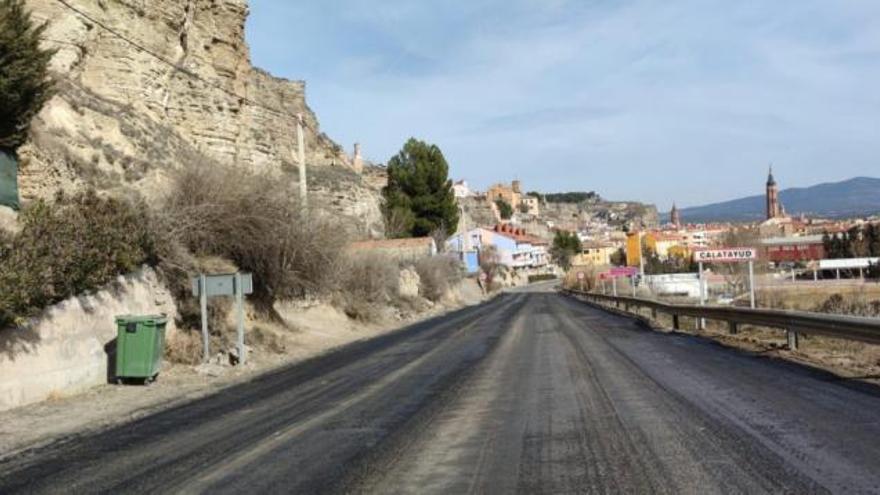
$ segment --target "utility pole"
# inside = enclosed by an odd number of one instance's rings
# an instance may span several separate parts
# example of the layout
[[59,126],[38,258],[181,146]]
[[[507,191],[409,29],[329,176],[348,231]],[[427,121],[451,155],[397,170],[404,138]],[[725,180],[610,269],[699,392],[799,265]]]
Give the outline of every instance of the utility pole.
[[297,130],[298,152],[300,198],[302,207],[305,210],[308,206],[308,197],[305,155],[304,133],[303,126],[304,121],[302,113],[297,113]]
[[640,275],[643,280],[645,276],[644,250],[643,245],[643,233],[640,229],[639,234],[639,249],[640,271]]

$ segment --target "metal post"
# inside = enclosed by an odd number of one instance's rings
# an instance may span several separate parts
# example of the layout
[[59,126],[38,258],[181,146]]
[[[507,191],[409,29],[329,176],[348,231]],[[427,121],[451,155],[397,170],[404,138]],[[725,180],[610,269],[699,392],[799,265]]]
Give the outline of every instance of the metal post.
[[795,268],[793,265],[791,271],[791,276],[792,282],[796,282],[796,275]]
[[864,281],[864,270],[861,266],[859,269],[860,279],[862,281]]
[[603,279],[602,280],[602,285],[603,295],[607,295],[607,280]]
[[729,334],[732,335],[736,335],[738,332],[738,326],[736,322],[735,321],[731,321],[727,324],[729,324]]
[[836,271],[836,279],[839,280],[841,279],[841,272],[839,268]]
[[[704,270],[704,266],[702,262],[699,262],[699,279],[700,301],[700,306],[705,306],[705,300],[706,292],[705,287]],[[705,326],[705,319],[699,318],[697,321],[697,330],[702,330]]]
[[750,295],[750,299],[751,309],[756,309],[756,293],[754,277],[754,261],[750,259],[749,264],[749,277]]
[[632,297],[635,298],[637,297],[637,292],[636,290],[635,277],[633,276],[630,277],[632,288]]
[[818,270],[816,269],[814,269],[814,282],[818,282]]
[[305,150],[303,124],[303,116],[301,113],[297,115],[297,131],[298,151],[299,173],[299,189],[301,204],[303,208],[307,208],[308,204],[307,175],[305,157]]
[[203,348],[203,358],[204,362],[208,362],[210,358],[208,323],[208,306],[207,283],[206,285],[207,278],[205,274],[200,274],[199,279],[199,286],[200,302],[202,322]]
[[245,364],[246,357],[245,353],[244,332],[244,299],[241,273],[237,272],[235,275],[235,295],[237,304],[238,342],[239,364],[241,365]]
[[640,274],[643,278],[645,275],[644,251],[643,246],[643,233],[640,229],[639,236],[639,250],[640,270]]
[[798,350],[799,341],[799,337],[797,333],[788,329],[787,333],[788,349],[794,351]]
[[618,297],[617,282],[617,277],[615,277],[612,279],[613,285],[613,293],[614,297]]

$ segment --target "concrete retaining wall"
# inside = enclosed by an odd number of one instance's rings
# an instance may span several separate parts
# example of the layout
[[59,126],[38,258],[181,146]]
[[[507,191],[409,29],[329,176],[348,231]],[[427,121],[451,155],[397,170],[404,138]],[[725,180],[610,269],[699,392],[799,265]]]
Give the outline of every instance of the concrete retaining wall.
[[115,283],[92,295],[71,298],[47,309],[41,317],[35,319],[23,328],[6,329],[0,332],[0,411],[44,400],[51,396],[77,393],[96,385],[106,383],[108,379],[108,351],[112,352],[116,334],[115,316],[125,314],[169,314],[169,333],[174,331],[173,320],[176,315],[176,309],[171,296],[152,269],[145,268],[141,272],[119,278]]

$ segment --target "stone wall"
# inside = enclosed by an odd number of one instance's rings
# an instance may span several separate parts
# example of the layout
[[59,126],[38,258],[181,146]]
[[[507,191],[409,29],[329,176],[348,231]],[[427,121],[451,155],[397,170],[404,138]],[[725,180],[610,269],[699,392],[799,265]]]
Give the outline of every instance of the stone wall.
[[175,306],[169,291],[160,283],[153,269],[144,269],[140,273],[124,277],[95,294],[71,298],[49,308],[43,314],[22,328],[3,329],[0,333],[0,411],[44,400],[55,394],[72,394],[108,382],[108,355],[106,348],[116,337],[115,316],[129,314],[165,314],[169,316],[168,333],[174,332]]

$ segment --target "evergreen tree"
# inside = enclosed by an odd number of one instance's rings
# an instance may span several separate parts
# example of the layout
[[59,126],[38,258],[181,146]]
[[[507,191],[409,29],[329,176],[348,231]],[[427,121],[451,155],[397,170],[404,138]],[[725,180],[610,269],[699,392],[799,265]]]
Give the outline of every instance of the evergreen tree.
[[866,234],[868,246],[869,256],[874,257],[880,257],[880,224],[869,224],[867,228],[867,234]]
[[436,146],[411,138],[397,155],[391,158],[388,164],[388,184],[383,190],[386,225],[392,221],[400,224],[389,230],[389,235],[393,237],[414,237],[427,236],[442,230],[449,232],[458,229],[459,211],[455,199],[451,181],[448,177],[448,165],[440,149]]
[[495,202],[500,214],[502,220],[509,220],[513,215],[513,209],[511,205],[502,199],[495,200]]
[[25,9],[24,0],[0,0],[0,117],[0,150],[13,151],[26,141],[30,121],[39,111],[52,94],[52,84],[48,77],[48,65],[55,52],[51,50],[41,50],[39,46],[41,36],[47,27],[46,23],[35,26],[29,13]]
[[557,231],[551,249],[551,253],[554,259],[559,266],[566,270],[570,269],[571,265],[571,259],[582,251],[582,244],[576,233],[571,233],[563,231]]

